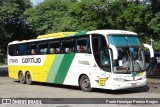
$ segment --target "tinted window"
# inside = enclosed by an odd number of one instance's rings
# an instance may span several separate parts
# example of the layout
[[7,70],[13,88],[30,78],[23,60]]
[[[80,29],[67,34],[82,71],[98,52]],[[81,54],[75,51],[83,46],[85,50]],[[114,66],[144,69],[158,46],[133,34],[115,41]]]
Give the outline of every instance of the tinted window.
[[77,38],[76,48],[76,52],[81,53],[91,53],[90,45],[90,41],[89,36],[83,36],[85,37],[81,37]]
[[29,45],[27,44],[21,44],[18,46],[19,54],[20,55],[28,55],[29,53]]
[[63,49],[63,53],[71,53],[75,52],[75,39],[73,38],[67,38],[69,39],[65,39],[63,42],[62,49]]
[[9,48],[9,55],[14,56],[18,55],[18,47],[15,45],[10,45]]
[[42,42],[38,44],[38,46],[39,54],[47,54],[48,52],[48,43],[46,42]]
[[54,41],[50,41],[49,44],[49,53],[52,54],[57,54],[61,52],[61,41],[59,40],[52,40]]
[[34,44],[30,44],[31,49],[30,52],[31,55],[35,55],[38,54],[37,45],[36,43],[32,43]]

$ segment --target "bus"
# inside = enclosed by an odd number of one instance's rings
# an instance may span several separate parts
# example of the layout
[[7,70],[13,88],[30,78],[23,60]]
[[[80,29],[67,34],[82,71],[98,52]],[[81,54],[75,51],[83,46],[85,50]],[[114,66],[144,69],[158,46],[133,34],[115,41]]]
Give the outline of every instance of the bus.
[[114,90],[125,89],[129,88],[145,86],[146,84],[146,75],[145,58],[143,50],[144,48],[148,48],[150,52],[150,58],[154,58],[154,53],[153,49],[150,45],[146,44],[140,44],[140,42],[137,33],[121,30],[96,30],[92,31],[70,32],[61,32],[38,36],[36,39],[9,42],[8,47],[8,69],[9,77],[18,80],[23,84],[25,83],[30,85],[34,82],[42,82],[58,84],[66,85],[79,86],[83,91],[88,92],[94,88]]
[[144,52],[146,64],[146,66],[147,70],[146,68],[147,77],[160,77],[160,52],[154,52],[154,59],[150,61],[150,52]]

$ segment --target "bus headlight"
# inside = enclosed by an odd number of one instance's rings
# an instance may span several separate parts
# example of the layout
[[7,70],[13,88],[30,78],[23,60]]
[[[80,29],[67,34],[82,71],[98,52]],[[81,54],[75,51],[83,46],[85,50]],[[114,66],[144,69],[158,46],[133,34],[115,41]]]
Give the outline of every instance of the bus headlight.
[[120,82],[124,82],[124,79],[122,78],[114,78],[114,80]]

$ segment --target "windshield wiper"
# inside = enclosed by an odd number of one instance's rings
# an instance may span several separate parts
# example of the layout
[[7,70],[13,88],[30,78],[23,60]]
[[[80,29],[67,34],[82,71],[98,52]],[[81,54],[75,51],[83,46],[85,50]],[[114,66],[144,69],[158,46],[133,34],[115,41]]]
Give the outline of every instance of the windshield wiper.
[[142,69],[139,63],[136,61],[136,62],[142,72]]

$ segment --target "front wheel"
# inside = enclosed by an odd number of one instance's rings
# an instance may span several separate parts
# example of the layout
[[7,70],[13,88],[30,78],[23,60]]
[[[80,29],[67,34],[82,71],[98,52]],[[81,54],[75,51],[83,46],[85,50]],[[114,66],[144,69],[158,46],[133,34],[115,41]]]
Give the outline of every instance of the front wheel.
[[25,78],[26,78],[26,82],[29,86],[30,85],[32,84],[32,80],[31,76],[29,72],[27,72]]
[[90,92],[92,90],[89,78],[87,77],[89,76],[83,75],[80,79],[80,85],[81,89],[85,92]]

